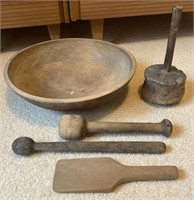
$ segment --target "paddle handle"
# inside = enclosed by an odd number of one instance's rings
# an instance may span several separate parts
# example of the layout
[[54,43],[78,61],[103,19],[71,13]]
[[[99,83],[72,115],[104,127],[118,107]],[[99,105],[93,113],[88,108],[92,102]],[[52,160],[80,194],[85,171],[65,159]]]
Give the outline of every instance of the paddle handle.
[[177,167],[175,166],[126,166],[124,167],[125,169],[120,173],[122,173],[121,176],[122,177],[121,182],[125,182],[138,181],[142,181],[161,180],[174,180],[178,178],[179,177],[179,173]]
[[174,52],[175,45],[176,41],[176,36],[179,28],[180,20],[181,22],[182,12],[182,7],[178,6],[174,6],[176,7],[173,7],[172,12],[171,23],[169,35],[168,40],[167,46],[165,59],[164,62],[164,70],[169,71],[170,71],[171,66]]

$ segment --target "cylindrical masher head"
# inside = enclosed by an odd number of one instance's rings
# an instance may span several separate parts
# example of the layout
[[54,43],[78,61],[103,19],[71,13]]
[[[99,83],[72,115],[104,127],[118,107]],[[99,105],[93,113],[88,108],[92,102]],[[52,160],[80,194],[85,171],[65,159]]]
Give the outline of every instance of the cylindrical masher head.
[[175,104],[181,101],[185,91],[185,86],[186,76],[183,71],[179,70],[175,67],[171,65],[171,70],[169,71],[164,70],[163,64],[159,64],[157,65],[153,65],[147,68],[144,73],[145,79],[144,83],[142,87],[142,97],[149,102],[156,104],[163,105],[168,105]]

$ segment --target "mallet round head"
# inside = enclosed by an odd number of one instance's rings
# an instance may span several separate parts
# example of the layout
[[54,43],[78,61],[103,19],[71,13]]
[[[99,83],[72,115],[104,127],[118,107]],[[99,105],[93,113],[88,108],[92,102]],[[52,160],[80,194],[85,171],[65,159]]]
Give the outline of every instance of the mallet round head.
[[147,68],[144,73],[145,79],[144,83],[142,87],[142,92],[141,94],[143,98],[149,102],[156,104],[163,105],[168,105],[175,104],[181,101],[185,91],[185,86],[186,76],[183,71],[179,70],[175,67],[171,65],[171,70],[169,71],[164,70],[164,68],[162,64],[160,65],[153,65]]
[[86,122],[85,118],[79,115],[63,115],[60,120],[59,127],[59,133],[60,137],[65,138],[63,139],[75,140],[79,139],[85,136],[87,130]]
[[26,137],[19,137],[21,138],[17,138],[16,141],[15,139],[12,145],[12,149],[14,152],[14,153],[25,156],[30,156],[34,151],[33,146],[35,142],[30,138]]

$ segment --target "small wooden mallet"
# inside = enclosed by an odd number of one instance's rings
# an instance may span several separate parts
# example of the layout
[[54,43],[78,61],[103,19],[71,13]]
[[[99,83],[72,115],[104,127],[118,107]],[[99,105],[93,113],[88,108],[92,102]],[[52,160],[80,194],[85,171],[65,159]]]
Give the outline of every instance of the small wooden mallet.
[[179,70],[175,67],[170,64],[172,64],[174,49],[175,48],[176,36],[179,26],[181,20],[182,12],[182,7],[176,6],[172,8],[172,16],[169,36],[167,46],[166,54],[164,62],[164,64],[158,64],[150,66],[146,69],[144,74],[145,78],[144,85],[143,83],[141,94],[143,99],[147,100],[149,102],[156,104],[163,105],[167,105],[176,104],[181,101],[185,91],[185,86],[186,76],[183,71]]
[[76,140],[84,138],[87,135],[93,133],[129,133],[142,134],[146,135],[148,134],[155,135],[160,134],[165,136],[168,137],[171,135],[173,128],[172,123],[167,119],[162,120],[160,123],[140,123],[118,122],[102,122],[98,121],[88,122],[86,120],[83,116],[79,115],[63,115],[60,120],[59,129],[59,133],[60,137],[69,140]]

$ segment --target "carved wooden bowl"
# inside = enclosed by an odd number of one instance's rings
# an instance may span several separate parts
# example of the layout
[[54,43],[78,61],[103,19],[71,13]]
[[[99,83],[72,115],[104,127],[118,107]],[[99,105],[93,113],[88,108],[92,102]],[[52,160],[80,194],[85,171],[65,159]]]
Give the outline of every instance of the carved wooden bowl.
[[108,42],[90,39],[61,39],[41,43],[34,45],[23,50],[10,59],[5,68],[4,75],[6,81],[9,87],[16,93],[28,101],[39,106],[55,110],[71,110],[92,108],[102,104],[112,99],[124,86],[126,86],[135,73],[136,63],[134,57],[129,53],[113,44]]

